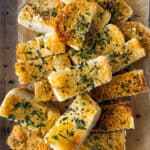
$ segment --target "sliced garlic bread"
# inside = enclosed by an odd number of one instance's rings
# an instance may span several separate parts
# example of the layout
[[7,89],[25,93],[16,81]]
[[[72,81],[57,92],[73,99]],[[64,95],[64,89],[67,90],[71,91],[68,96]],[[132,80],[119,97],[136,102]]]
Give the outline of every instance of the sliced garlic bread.
[[101,55],[107,55],[113,51],[120,49],[120,47],[122,47],[125,42],[124,36],[120,30],[117,26],[112,24],[109,24],[105,26],[105,28],[100,30],[86,40],[83,45],[82,49],[79,50],[81,51],[76,51],[73,49],[69,50],[70,56],[74,64],[79,64],[90,59],[96,58],[97,57]]
[[40,135],[40,136],[44,136],[47,132],[54,124],[60,115],[59,111],[53,106],[51,105],[47,106],[43,104],[39,103],[33,102],[33,97],[32,93],[29,93],[29,91],[23,88],[17,88],[12,90],[6,95],[6,96],[0,108],[0,116],[7,118],[12,121],[16,122],[21,125],[28,128],[30,130]]
[[89,95],[85,94],[82,95],[79,95],[72,103],[66,112],[59,118],[55,124],[46,135],[45,138],[45,142],[50,145],[49,146],[55,150],[77,150],[82,143],[86,138],[88,135],[90,131],[94,126],[98,118],[99,118],[100,112],[101,111],[99,106],[91,99]]
[[106,101],[108,100],[121,98],[123,97],[134,96],[140,93],[144,93],[144,92],[148,91],[148,87],[147,87],[144,75],[143,70],[135,70],[123,74],[117,75],[113,77],[111,82],[107,84],[102,86],[95,89],[91,92],[91,96],[98,102]]
[[51,35],[51,33],[48,33],[43,36],[37,37],[33,40],[25,42],[20,42],[22,43],[17,44],[16,50],[16,54],[17,60],[22,60],[26,61],[27,60],[38,59],[40,57],[45,57],[53,55],[65,53],[66,52],[65,45],[60,41],[58,37]]
[[112,67],[112,72],[114,73],[121,70],[122,69],[139,60],[146,56],[146,54],[145,49],[141,46],[141,42],[140,44],[139,40],[135,39],[131,39],[130,41],[126,42],[120,50],[111,52],[111,53],[107,55],[107,57],[109,60],[109,62]]
[[51,148],[49,148],[49,146],[45,144],[43,140],[35,133],[34,133],[27,129],[21,126],[17,125],[15,125],[12,130],[8,138],[7,139],[7,143],[12,150],[51,150]]
[[133,12],[132,8],[127,4],[125,0],[97,0],[97,1],[100,5],[101,6],[106,10],[108,10],[111,14],[112,18],[111,16],[111,22],[116,24],[120,24],[126,21],[132,16]]
[[144,47],[147,52],[149,52],[150,50],[150,30],[145,26],[139,22],[135,22],[131,21],[132,22],[125,22],[124,24],[120,25],[120,28],[124,34],[126,39],[128,40],[133,38],[137,38],[141,43],[143,47]]
[[66,68],[63,70],[61,70],[55,71],[49,74],[48,79],[52,87],[54,93],[57,98],[58,101],[64,101],[77,95],[86,91],[89,91],[93,89],[94,88],[106,83],[110,82],[112,77],[111,71],[111,67],[109,66],[108,61],[105,56],[101,56],[97,58],[89,61],[78,66],[70,67],[71,68]]
[[43,80],[41,81],[35,82],[34,85],[34,100],[37,101],[46,101],[44,102],[52,100],[53,94],[50,83],[49,84],[48,80]]
[[103,132],[115,131],[120,130],[130,129],[134,129],[134,118],[132,114],[132,108],[130,104],[126,102],[118,102],[118,103],[105,106],[102,106],[102,115],[101,113],[100,119],[97,123],[97,127],[96,125],[95,129]]
[[126,148],[126,132],[124,131],[117,131],[113,132],[103,133],[99,131],[92,131],[90,135],[85,142],[80,148],[79,150],[125,150]]
[[31,0],[20,10],[18,18],[18,23],[29,29],[40,33],[55,32],[55,21],[58,14],[58,11],[63,8],[63,4],[58,0],[44,0],[36,1]]
[[98,31],[104,28],[105,25],[109,22],[111,18],[111,13],[110,15],[109,11],[105,10],[99,5],[97,5],[97,9],[96,14],[93,19],[89,32],[93,31],[92,32]]
[[31,83],[33,82],[42,80],[47,78],[49,73],[53,71],[53,70],[62,69],[66,67],[70,67],[71,66],[70,61],[67,54],[61,54],[63,55],[58,55],[46,57],[47,58],[42,57],[36,60],[22,61],[17,62],[15,65],[15,69],[16,73],[19,78],[19,82],[23,84],[27,83]]
[[97,3],[95,2],[80,1],[76,1],[67,5],[63,8],[61,14],[60,12],[57,18],[57,31],[64,42],[66,42],[66,44],[75,49],[78,50],[83,47],[82,46],[82,45],[85,39],[85,34],[88,32],[93,19],[96,14],[97,8]]

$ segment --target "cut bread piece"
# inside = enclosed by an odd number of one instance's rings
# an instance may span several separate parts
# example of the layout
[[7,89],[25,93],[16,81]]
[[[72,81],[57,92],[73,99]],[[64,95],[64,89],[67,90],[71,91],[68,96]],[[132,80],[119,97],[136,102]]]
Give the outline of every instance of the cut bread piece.
[[120,28],[124,34],[126,39],[128,40],[133,38],[137,38],[141,43],[143,47],[144,47],[147,52],[149,52],[150,50],[150,30],[145,26],[139,22],[135,22],[131,21],[132,22],[125,22],[124,24],[120,25]]
[[49,84],[48,80],[44,80],[36,82],[34,84],[34,100],[37,101],[46,101],[44,102],[52,100],[53,96],[53,94],[50,83]]
[[139,60],[146,56],[145,49],[142,47],[140,42],[138,41],[140,40],[135,39],[131,39],[131,40],[125,43],[123,47],[122,47],[119,52],[119,49],[118,51],[114,51],[111,53],[107,55],[107,57],[109,60],[109,62],[112,67],[112,72],[114,73],[121,70],[122,69]]
[[57,18],[57,31],[59,35],[62,39],[68,45],[76,50],[78,50],[83,47],[82,46],[82,45],[85,39],[85,35],[89,30],[91,24],[95,15],[96,15],[97,7],[97,3],[95,2],[80,1],[76,1],[67,5],[63,8],[61,14],[60,12]]
[[93,33],[93,30],[97,31],[103,29],[106,24],[108,24],[108,22],[109,22],[111,18],[111,14],[106,10],[104,10],[101,6],[97,5],[97,11],[95,17],[94,16],[93,21],[90,28],[90,33],[92,31]]
[[71,68],[66,68],[63,70],[61,70],[55,71],[49,74],[48,78],[51,85],[54,93],[57,98],[58,101],[64,101],[86,91],[89,91],[103,84],[105,84],[111,81],[112,76],[111,72],[111,68],[108,63],[108,61],[105,56],[101,56],[97,58],[89,61],[78,66],[70,67]]
[[98,121],[96,126],[95,129],[100,131],[105,132],[121,130],[130,129],[134,129],[134,118],[132,114],[132,108],[130,104],[126,102],[118,102],[118,103],[105,106],[102,106],[102,113],[99,121]]
[[125,0],[97,0],[97,1],[102,7],[110,12],[112,17],[111,18],[111,22],[116,24],[120,24],[126,21],[132,16],[133,12],[132,8],[127,4]]
[[99,131],[92,131],[90,135],[85,142],[80,148],[79,150],[125,150],[126,148],[126,131],[117,131],[113,132],[103,133]]
[[54,55],[59,54],[65,53],[66,52],[65,45],[60,41],[58,37],[51,35],[51,33],[49,32],[43,36],[37,37],[33,40],[25,42],[20,42],[22,43],[17,44],[16,51],[17,49],[16,54],[17,60],[22,60],[26,61],[27,60],[38,59],[40,57],[45,57]]
[[124,97],[134,96],[140,93],[144,93],[144,92],[148,91],[148,87],[147,87],[144,75],[143,70],[135,70],[123,74],[117,75],[113,77],[111,82],[107,84],[102,86],[95,89],[91,92],[92,97],[98,102],[107,101],[107,100],[116,99]]
[[113,51],[117,50],[121,48],[125,42],[124,36],[120,30],[117,26],[112,24],[109,24],[105,26],[105,28],[100,30],[86,40],[83,45],[82,49],[79,50],[81,51],[75,51],[74,49],[70,49],[69,53],[72,60],[74,64],[79,64],[90,59],[96,58],[97,57],[101,55],[107,55]]
[[31,0],[20,10],[18,18],[18,23],[29,29],[40,33],[55,32],[55,21],[58,14],[58,11],[63,8],[63,4],[58,0],[41,0],[39,1]]
[[88,94],[82,94],[84,95],[79,95],[72,103],[66,112],[59,118],[55,124],[46,135],[45,138],[44,137],[46,143],[50,145],[49,146],[55,150],[77,150],[86,138],[88,135],[90,131],[94,126],[96,122],[99,117],[101,110],[94,100],[92,100]]
[[29,93],[29,91],[23,88],[15,88],[8,93],[4,99],[4,100],[0,108],[0,116],[7,118],[10,120],[18,123],[32,131],[42,136],[44,136],[47,132],[54,124],[60,115],[59,111],[53,106],[51,105],[47,106],[43,104],[34,102],[32,101],[33,99],[33,93]]
[[43,140],[35,133],[32,132],[21,126],[17,125],[15,125],[12,130],[8,138],[7,139],[7,143],[12,150],[51,150],[51,148],[49,148],[49,146],[45,144]]
[[17,62],[15,65],[15,69],[16,73],[19,78],[19,82],[23,84],[27,83],[31,83],[33,82],[42,80],[47,78],[49,73],[53,71],[53,70],[62,69],[66,67],[70,67],[71,66],[70,61],[67,54],[61,54],[63,55],[58,55],[46,57],[47,58],[42,57],[36,60],[22,61]]

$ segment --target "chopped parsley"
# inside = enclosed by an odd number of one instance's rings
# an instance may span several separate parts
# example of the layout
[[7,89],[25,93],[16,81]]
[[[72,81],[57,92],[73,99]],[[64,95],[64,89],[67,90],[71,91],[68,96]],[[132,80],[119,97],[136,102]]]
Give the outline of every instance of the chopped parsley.
[[88,55],[87,54],[86,52],[81,51],[79,55],[80,57],[86,59]]
[[87,75],[81,75],[81,82],[84,83],[88,82],[89,81],[86,76]]
[[14,105],[14,109],[21,108],[25,109],[29,108],[30,104],[30,102],[25,102],[21,103],[19,102]]
[[93,146],[92,145],[91,150],[102,150],[100,146]]
[[24,53],[24,54],[28,54],[31,55],[33,53],[31,51],[27,51],[25,52]]
[[67,130],[66,132],[69,137],[73,136],[74,135],[74,131],[70,130]]
[[51,137],[53,138],[51,139],[58,140],[58,137],[59,136],[55,135]]
[[58,11],[54,10],[51,12],[51,16],[56,17],[57,16],[57,12]]
[[25,117],[25,121],[28,127],[30,125],[33,126],[34,126],[34,122],[31,120],[29,115],[26,115]]
[[16,118],[16,116],[12,114],[9,114],[8,119],[12,121],[14,121]]
[[85,130],[86,128],[85,129],[85,124],[84,120],[80,119],[75,119],[76,128],[78,129]]

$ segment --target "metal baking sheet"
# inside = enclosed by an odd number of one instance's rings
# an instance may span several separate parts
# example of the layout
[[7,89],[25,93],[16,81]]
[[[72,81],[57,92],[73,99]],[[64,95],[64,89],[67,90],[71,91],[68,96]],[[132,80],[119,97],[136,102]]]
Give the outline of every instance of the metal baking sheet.
[[[19,85],[14,70],[14,63],[16,62],[15,55],[15,49],[17,41],[25,41],[31,39],[36,35],[32,32],[22,27],[18,26],[17,21],[17,17],[18,11],[21,7],[24,4],[25,0],[0,0],[0,101],[1,103],[5,95],[9,90]],[[135,130],[127,131],[127,150],[149,150],[150,148],[150,93],[147,93],[134,97],[132,103],[133,103],[135,120]],[[132,20],[136,20],[141,22],[147,26],[149,22],[149,0],[127,0],[133,9],[134,13]],[[12,123],[6,120],[7,119],[0,118],[0,150],[9,150],[9,148],[6,144],[6,140],[11,130]],[[150,88],[150,59],[148,57],[136,63],[137,64],[132,66],[135,68],[143,68],[145,72],[147,81]]]

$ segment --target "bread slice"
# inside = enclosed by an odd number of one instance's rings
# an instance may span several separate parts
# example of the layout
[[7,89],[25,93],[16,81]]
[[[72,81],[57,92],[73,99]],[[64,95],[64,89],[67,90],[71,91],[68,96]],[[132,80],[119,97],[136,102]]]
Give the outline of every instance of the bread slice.
[[15,64],[15,68],[16,74],[19,78],[19,82],[23,84],[27,83],[31,83],[33,82],[42,80],[47,78],[49,73],[53,71],[53,70],[62,69],[66,67],[70,67],[71,66],[70,61],[67,54],[61,54],[63,55],[58,55],[46,57],[42,57],[36,60],[22,61],[20,61]]
[[65,6],[59,14],[57,18],[57,31],[59,35],[62,39],[68,45],[76,50],[78,50],[83,47],[82,46],[82,45],[85,39],[85,34],[88,32],[93,19],[96,14],[97,8],[97,3],[95,2],[79,1],[75,1],[77,2],[73,2]]
[[55,32],[55,21],[58,14],[58,11],[63,8],[63,4],[58,0],[43,0],[39,1],[31,0],[20,10],[18,17],[18,23],[29,29],[40,33]]
[[101,28],[93,35],[89,37],[88,38],[84,43],[82,49],[81,48],[78,52],[73,49],[70,49],[69,53],[72,60],[74,64],[79,64],[90,59],[96,58],[97,57],[101,55],[107,55],[113,51],[120,49],[120,47],[122,47],[125,42],[124,36],[120,30],[117,26],[112,24],[107,24],[104,29],[101,29]]
[[125,150],[126,148],[126,131],[119,131],[103,133],[99,131],[92,131],[90,135],[85,142],[86,143],[82,145],[79,150],[102,150],[100,149],[105,150]]
[[101,111],[100,107],[96,104],[94,100],[91,99],[89,95],[85,94],[81,95],[79,95],[73,102],[65,113],[59,118],[55,124],[46,135],[44,139],[45,139],[45,143],[46,141],[49,146],[55,150],[74,150],[78,149],[78,148],[86,138],[88,135],[90,131],[94,126],[96,122],[99,117]]
[[42,136],[44,136],[47,132],[53,125],[60,115],[59,111],[53,106],[51,105],[47,106],[43,104],[34,102],[32,101],[33,99],[33,93],[29,93],[29,91],[23,88],[16,88],[12,90],[5,96],[5,97],[3,102],[0,108],[0,116],[7,118],[10,120],[18,123],[32,131]]
[[143,47],[144,47],[147,52],[149,52],[150,50],[150,30],[145,26],[139,22],[136,22],[133,21],[129,22],[125,22],[124,24],[120,25],[120,28],[124,34],[126,39],[128,40],[133,38],[137,38],[141,43]]
[[37,134],[32,132],[21,126],[17,125],[15,125],[12,130],[8,138],[7,139],[7,143],[12,150],[51,150],[48,145],[46,145],[42,139]]
[[112,77],[111,72],[111,68],[108,63],[108,60],[103,56],[102,56],[95,59],[89,61],[78,66],[75,66],[70,68],[66,68],[63,70],[61,70],[55,71],[49,74],[48,79],[52,87],[54,93],[57,98],[58,101],[64,101],[77,95],[86,91],[89,91],[93,89],[94,88],[106,83],[110,82]]
[[127,4],[125,0],[97,0],[97,1],[102,7],[110,12],[112,17],[111,18],[111,22],[116,24],[120,24],[128,20],[132,16],[133,12],[132,8]]
[[99,5],[97,5],[97,9],[95,17],[93,19],[89,32],[95,32],[100,30],[104,28],[107,23],[108,25],[108,21],[109,22],[111,18],[111,13],[110,15],[109,11],[105,10]]
[[45,57],[54,55],[58,54],[62,54],[66,52],[65,45],[61,42],[57,36],[54,36],[49,32],[44,35],[37,37],[33,40],[25,42],[20,42],[22,43],[17,44],[16,50],[16,54],[17,60],[22,60],[26,61],[27,60],[38,59],[40,57]]
[[109,62],[112,67],[112,72],[114,73],[121,70],[122,69],[139,60],[146,56],[146,53],[144,48],[142,47],[140,42],[138,41],[140,40],[134,39],[129,40],[131,41],[126,42],[122,48],[123,49],[117,50],[119,51],[114,51],[107,55],[107,57],[109,60]]
[[112,99],[116,99],[124,97],[134,96],[138,94],[143,93],[147,91],[148,91],[148,87],[147,87],[144,75],[143,70],[134,70],[123,74],[117,75],[113,77],[111,82],[107,84],[102,86],[95,89],[91,92],[92,97],[98,102],[106,101]]
[[48,80],[44,80],[36,82],[34,84],[34,100],[38,102],[41,101],[45,102],[48,101],[52,100],[53,96],[53,94],[50,83],[49,84]]
[[134,129],[134,118],[132,114],[132,108],[130,104],[126,102],[118,102],[118,103],[105,106],[102,106],[102,113],[100,118],[98,122],[97,123],[97,127],[96,125],[95,129],[103,132],[115,131],[120,130],[130,129]]

